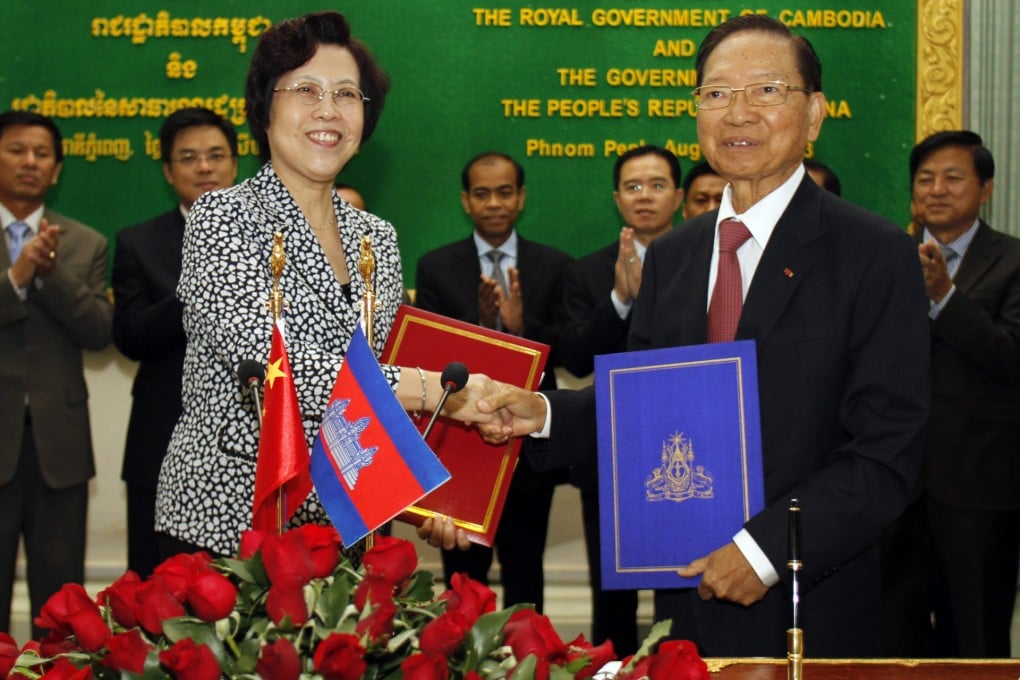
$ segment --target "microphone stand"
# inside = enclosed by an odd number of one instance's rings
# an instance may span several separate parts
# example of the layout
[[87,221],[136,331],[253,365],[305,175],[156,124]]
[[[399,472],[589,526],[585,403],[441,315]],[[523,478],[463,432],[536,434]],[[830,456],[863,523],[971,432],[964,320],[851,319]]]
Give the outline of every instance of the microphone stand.
[[450,394],[460,391],[466,385],[469,375],[467,367],[463,364],[459,362],[452,362],[444,368],[441,374],[440,379],[443,386],[443,392],[433,413],[422,435],[423,440],[426,440],[436,422],[438,417]]
[[803,564],[800,558],[800,508],[798,499],[791,499],[788,516],[788,560],[787,565],[791,575],[791,588],[792,622],[791,628],[787,632],[787,640],[788,680],[802,680],[803,676],[802,672],[804,653],[803,631],[800,627],[799,620],[799,573],[803,568]]

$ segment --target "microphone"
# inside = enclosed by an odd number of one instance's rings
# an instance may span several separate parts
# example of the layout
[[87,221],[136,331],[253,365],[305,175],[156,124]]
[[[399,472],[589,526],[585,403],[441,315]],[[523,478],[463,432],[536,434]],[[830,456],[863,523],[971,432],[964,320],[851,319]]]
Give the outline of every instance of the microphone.
[[260,362],[250,359],[246,359],[239,362],[237,369],[237,376],[243,389],[250,390],[256,404],[256,410],[259,420],[260,430],[262,425],[262,406],[261,406],[259,389],[262,385],[265,378],[265,368]]
[[443,369],[440,377],[440,381],[443,388],[443,393],[422,436],[425,440],[430,433],[444,405],[450,394],[460,391],[467,383],[469,376],[469,372],[467,368],[463,363],[457,362],[452,362]]

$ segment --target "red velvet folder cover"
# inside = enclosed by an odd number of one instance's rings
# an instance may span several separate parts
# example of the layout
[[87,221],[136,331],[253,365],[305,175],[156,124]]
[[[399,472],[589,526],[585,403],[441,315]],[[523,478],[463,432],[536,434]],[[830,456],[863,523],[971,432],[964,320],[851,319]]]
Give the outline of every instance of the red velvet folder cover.
[[[496,380],[534,390],[539,385],[549,352],[549,346],[404,305],[400,307],[381,359],[387,364],[441,371],[451,361],[460,361],[466,365],[470,373],[483,373]],[[476,429],[441,416],[430,434],[427,443],[451,473],[451,480],[399,515],[397,519],[416,525],[438,514],[451,516],[458,527],[466,531],[471,541],[487,546],[492,544],[522,440],[516,438],[501,447],[485,443]],[[416,425],[423,432],[429,419],[424,416]]]

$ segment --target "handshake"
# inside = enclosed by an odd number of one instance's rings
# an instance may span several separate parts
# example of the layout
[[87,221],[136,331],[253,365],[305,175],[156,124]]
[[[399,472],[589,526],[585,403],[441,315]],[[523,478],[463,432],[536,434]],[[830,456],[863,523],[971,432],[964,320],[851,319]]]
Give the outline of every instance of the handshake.
[[450,395],[443,410],[443,415],[476,426],[485,441],[492,444],[501,444],[513,436],[521,436],[541,431],[545,425],[547,414],[547,405],[545,399],[536,393],[493,380],[484,374],[473,374],[463,389]]
[[[485,441],[491,444],[502,444],[513,436],[522,436],[543,430],[548,413],[546,400],[537,393],[496,381],[483,374],[473,374],[463,389],[450,395],[443,410],[443,415],[476,426]],[[465,550],[471,545],[464,531],[457,528],[450,517],[427,518],[417,529],[417,535],[435,547]]]

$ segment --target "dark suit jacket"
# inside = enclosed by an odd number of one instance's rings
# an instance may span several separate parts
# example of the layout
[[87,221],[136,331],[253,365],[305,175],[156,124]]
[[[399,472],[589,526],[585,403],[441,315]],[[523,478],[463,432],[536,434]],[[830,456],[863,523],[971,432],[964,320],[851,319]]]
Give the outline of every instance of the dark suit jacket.
[[560,337],[559,354],[562,365],[575,376],[582,377],[594,371],[594,355],[618,352],[625,350],[629,319],[621,319],[612,303],[610,296],[615,284],[615,264],[619,249],[618,241],[594,252],[570,264],[566,270],[563,283],[565,323]]
[[1020,239],[995,231],[982,221],[954,278],[956,290],[931,327],[932,417],[929,421],[923,477],[927,493],[949,507],[987,511],[1020,510]]
[[[542,384],[543,388],[555,388],[553,369],[558,364],[557,347],[562,321],[561,301],[563,271],[571,259],[568,255],[554,248],[525,239],[518,234],[517,267],[520,277],[524,315],[524,338],[551,345],[551,351]],[[416,275],[416,307],[471,323],[478,324],[478,291],[481,273],[477,249],[472,236],[426,253],[419,259]]]
[[181,388],[186,340],[182,322],[183,306],[174,294],[180,277],[184,219],[178,206],[174,209],[149,221],[124,229],[117,234],[113,273],[115,299],[114,343],[126,356],[140,362],[132,390],[133,400],[121,477],[127,482],[155,487],[161,464],[174,427],[181,412]]
[[[790,498],[799,498],[802,509],[803,558],[801,616],[811,640],[812,655],[860,656],[879,653],[879,586],[876,542],[882,530],[905,506],[919,473],[923,430],[928,410],[928,356],[927,307],[915,246],[897,226],[818,188],[807,176],[774,229],[749,288],[736,338],[756,339],[766,507],[745,525],[787,585],[787,515]],[[651,244],[645,258],[642,286],[632,314],[629,344],[632,350],[706,343],[708,281],[717,212],[713,211],[689,221]],[[691,598],[704,647],[713,655],[784,653],[789,610],[787,589],[774,586],[764,600],[748,608]],[[593,417],[582,394],[553,401],[553,428],[562,403],[568,416]],[[549,458],[570,461],[564,446],[553,444]],[[682,541],[682,527],[673,536]]]
[[43,478],[51,488],[64,488],[86,482],[94,473],[88,406],[88,394],[83,372],[82,349],[100,350],[110,342],[113,311],[106,292],[107,240],[96,231],[76,221],[47,209],[42,217],[60,227],[56,266],[40,287],[29,285],[27,302],[20,301],[7,275],[10,260],[5,238],[0,239],[0,413],[0,485],[7,483],[14,475],[25,430],[25,398],[28,394],[32,419],[32,429]]

